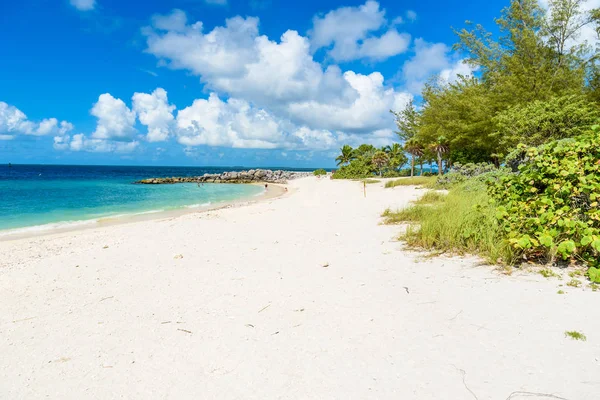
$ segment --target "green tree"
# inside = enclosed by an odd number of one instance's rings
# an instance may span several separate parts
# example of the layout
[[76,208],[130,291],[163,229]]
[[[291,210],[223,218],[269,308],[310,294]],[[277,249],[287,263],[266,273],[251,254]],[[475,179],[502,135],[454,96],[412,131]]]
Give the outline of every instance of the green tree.
[[406,141],[404,146],[404,150],[411,155],[411,177],[415,176],[414,175],[414,170],[416,157],[422,156],[424,151],[423,146],[418,140],[413,138]]
[[355,157],[355,153],[353,148],[352,147],[348,145],[344,145],[340,150],[341,154],[336,158],[336,161],[338,166],[342,165],[346,165],[350,163]]
[[412,98],[406,105],[405,108],[398,112],[391,110],[390,111],[395,117],[395,121],[397,128],[396,134],[399,136],[402,141],[406,141],[414,138],[417,134],[419,126],[419,113],[416,109],[414,105]]
[[377,148],[372,145],[368,144],[361,144],[358,148],[354,150],[354,157],[357,158],[363,158],[363,157],[370,160],[377,150]]
[[464,151],[462,162],[469,162],[490,161],[492,153],[496,152],[498,148],[498,139],[492,136],[495,128],[492,118],[497,112],[497,107],[484,84],[474,77],[460,77],[456,82],[445,85],[441,85],[435,81],[427,84],[423,91],[423,98],[424,104],[420,120],[420,127],[417,138],[420,142],[426,145],[436,142],[439,136],[445,136],[451,148]]
[[446,140],[445,136],[439,136],[436,141],[430,145],[431,150],[436,154],[438,167],[438,175],[442,176],[443,172],[443,168],[442,159],[443,155],[449,151],[449,147]]
[[407,160],[403,147],[398,143],[394,143],[393,145],[389,145],[384,148],[384,151],[388,154],[389,160],[389,165],[391,169],[396,170],[405,164],[406,164]]
[[[511,0],[510,5],[502,11],[502,16],[496,20],[501,35],[497,41],[480,24],[471,30],[464,29],[458,33],[459,41],[454,48],[468,53],[468,63],[479,68],[482,74],[482,80],[496,101],[506,106],[537,100],[544,100],[556,94],[560,95],[582,91],[584,84],[585,66],[587,61],[583,56],[586,45],[565,46],[582,28],[576,24],[582,14],[579,8],[571,3],[579,3],[579,0],[554,0],[550,2],[551,8],[549,19],[539,5],[538,0]],[[561,11],[569,8],[569,12]]]
[[499,113],[494,119],[497,129],[495,134],[498,138],[502,148],[514,148],[517,144],[522,143],[531,146],[538,146],[550,140],[560,139],[577,136],[589,130],[600,118],[600,110],[597,105],[582,95],[569,95],[553,98],[547,101],[535,101],[522,106],[516,106]]
[[383,176],[383,170],[388,164],[390,160],[387,154],[383,151],[379,150],[372,157],[372,163],[374,167],[378,170],[380,176]]

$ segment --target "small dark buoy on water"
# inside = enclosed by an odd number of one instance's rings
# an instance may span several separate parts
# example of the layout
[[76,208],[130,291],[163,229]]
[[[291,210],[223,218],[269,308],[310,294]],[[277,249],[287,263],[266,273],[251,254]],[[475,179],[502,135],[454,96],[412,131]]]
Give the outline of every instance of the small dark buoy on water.
[[8,163],[8,167],[11,168],[12,168],[12,164],[10,163]]

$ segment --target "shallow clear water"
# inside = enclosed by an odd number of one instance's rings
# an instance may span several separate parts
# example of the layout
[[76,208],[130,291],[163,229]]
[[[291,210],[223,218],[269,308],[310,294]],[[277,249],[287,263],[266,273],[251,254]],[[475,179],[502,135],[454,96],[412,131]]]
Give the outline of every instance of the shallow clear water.
[[257,195],[263,192],[263,187],[252,185],[220,184],[205,184],[143,185],[133,184],[134,181],[150,177],[193,176],[232,170],[225,168],[148,167],[16,165],[1,165],[0,170],[0,230],[29,227],[41,225],[90,220],[96,220],[106,217],[127,214],[132,214],[189,207],[201,207],[221,202]]

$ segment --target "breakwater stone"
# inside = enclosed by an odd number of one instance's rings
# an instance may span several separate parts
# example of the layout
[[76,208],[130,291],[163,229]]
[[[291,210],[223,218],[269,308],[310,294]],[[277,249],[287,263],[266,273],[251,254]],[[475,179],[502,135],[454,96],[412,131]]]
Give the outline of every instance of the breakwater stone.
[[201,176],[151,178],[145,179],[135,182],[137,184],[165,184],[188,183],[279,183],[284,184],[291,180],[313,175],[312,172],[295,172],[291,171],[256,169],[257,170],[239,171],[230,171],[217,174],[205,174]]

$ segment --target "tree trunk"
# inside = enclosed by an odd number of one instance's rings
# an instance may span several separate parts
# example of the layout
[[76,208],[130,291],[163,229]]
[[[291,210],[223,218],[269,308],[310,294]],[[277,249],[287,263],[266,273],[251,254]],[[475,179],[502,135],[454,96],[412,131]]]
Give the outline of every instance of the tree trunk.
[[423,161],[422,156],[419,160],[420,162],[420,176],[424,175],[423,174]]
[[438,175],[441,176],[443,174],[442,169],[442,157],[441,152],[438,151],[437,153],[438,169]]
[[415,176],[414,175],[415,158],[414,154],[413,156],[412,154],[411,161],[411,177]]

